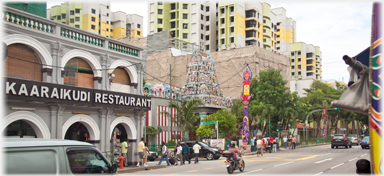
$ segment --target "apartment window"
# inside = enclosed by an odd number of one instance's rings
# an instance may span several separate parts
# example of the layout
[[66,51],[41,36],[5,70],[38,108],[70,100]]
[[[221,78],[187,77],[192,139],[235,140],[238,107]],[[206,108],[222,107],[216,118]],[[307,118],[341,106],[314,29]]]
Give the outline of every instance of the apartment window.
[[279,30],[281,29],[277,29],[277,32],[281,31]]
[[279,23],[278,21],[277,26],[280,26],[280,22]]
[[301,55],[301,51],[298,51],[298,55]]
[[188,29],[188,24],[187,23],[183,23],[183,29]]
[[206,16],[206,21],[209,21],[209,16]]
[[75,17],[75,21],[80,21],[80,17]]
[[80,13],[80,9],[75,9],[75,13]]
[[205,49],[206,47],[206,50],[209,50],[209,45],[206,45]]
[[277,38],[281,37],[279,36],[281,35],[277,35]]
[[80,28],[80,26],[79,25],[75,25],[76,28]]
[[206,31],[209,31],[209,26],[206,26]]
[[62,18],[65,19],[66,19],[66,14],[62,14]]
[[105,22],[108,24],[109,24],[109,21]]
[[108,16],[106,17],[109,17],[109,13],[105,14]]
[[230,21],[233,22],[234,22],[234,17],[230,17]]
[[162,30],[162,28],[158,28],[158,32],[161,32]]
[[183,14],[183,19],[188,19],[188,14]]
[[203,40],[204,39],[204,35],[202,33],[201,35],[201,39]]
[[216,40],[216,44],[218,44],[218,40]]
[[70,12],[70,15],[74,15],[74,11],[72,9]]
[[280,41],[277,41],[277,44],[280,44]]
[[163,13],[162,9],[158,9],[158,14],[162,14]]
[[234,44],[234,37],[233,37],[230,39],[232,44],[233,42]]
[[61,20],[61,16],[57,16],[57,20]]
[[188,38],[188,34],[187,33],[183,33],[183,39],[187,39]]
[[113,32],[113,29],[111,29],[111,32]]
[[294,56],[294,52],[291,52],[291,56]]
[[206,35],[205,38],[208,42],[209,39],[209,35]]
[[158,24],[162,24],[163,19],[162,21],[162,19],[158,19]]
[[277,47],[277,50],[280,50],[280,47]]
[[140,31],[137,31],[137,35],[141,36],[140,35]]
[[201,20],[204,20],[204,15],[201,15]]
[[225,9],[223,7],[221,10],[222,15],[223,14]]
[[140,29],[141,25],[139,24],[137,24],[137,28]]
[[234,27],[231,27],[231,32],[234,32]]
[[91,17],[91,21],[95,22],[95,17]]
[[218,16],[218,12],[216,12],[216,18]]
[[201,30],[205,29],[204,28],[204,25],[201,24]]
[[94,14],[96,14],[96,10],[95,9],[91,9],[91,12]]
[[175,28],[175,22],[171,22],[171,28]]
[[293,71],[291,75],[294,76],[294,72]]
[[218,31],[216,29],[216,37],[218,35]]
[[183,4],[183,9],[188,9],[188,4]]
[[298,75],[301,75],[301,72],[299,70]]
[[201,10],[203,11],[204,10],[204,6],[202,4],[201,6]]
[[206,12],[209,12],[209,6],[206,7]]
[[225,44],[225,40],[223,39],[221,39],[221,44]]
[[292,66],[292,69],[294,69],[294,66]]
[[263,39],[263,42],[266,42],[266,39]]
[[95,30],[95,25],[91,25],[91,29],[94,30]]
[[107,9],[109,9],[109,6],[107,6]]
[[162,2],[158,2],[158,5],[162,5],[163,3]]
[[230,7],[230,12],[234,12],[234,7],[232,7],[234,6]]
[[263,29],[263,32],[266,33],[266,29]]
[[225,32],[225,30],[223,29],[221,29],[221,34],[224,34]]
[[294,59],[291,59],[291,62],[294,63],[295,62]]
[[221,18],[221,24],[224,24],[225,23],[225,19],[223,18]]
[[301,60],[301,58],[298,58],[299,63]]
[[266,23],[266,20],[263,20],[263,23]]
[[176,8],[175,3],[172,3],[171,6],[171,10],[175,10]]
[[106,28],[106,31],[109,32],[109,28]]
[[72,19],[74,18],[70,19],[70,23],[74,23],[74,19]]
[[218,26],[218,21],[216,21],[216,26]]

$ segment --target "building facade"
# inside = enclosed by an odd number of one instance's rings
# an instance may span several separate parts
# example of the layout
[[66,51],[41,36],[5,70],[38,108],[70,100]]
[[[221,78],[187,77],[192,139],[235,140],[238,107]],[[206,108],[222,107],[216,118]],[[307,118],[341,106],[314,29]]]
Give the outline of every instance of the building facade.
[[309,88],[313,81],[314,80],[321,80],[322,66],[321,62],[322,60],[322,54],[319,46],[315,46],[311,44],[306,44],[302,42],[291,43],[290,48],[291,73],[290,84],[291,92],[298,92],[299,96],[305,96],[303,88]]
[[23,11],[46,18],[47,13],[46,11],[47,7],[47,3],[45,2],[5,2],[4,5],[9,7]]
[[109,158],[113,158],[113,139],[123,140],[128,137],[131,147],[128,151],[128,161],[133,165],[137,160],[137,144],[144,135],[143,130],[145,123],[145,112],[151,109],[151,97],[142,96],[143,81],[142,74],[142,48],[131,45],[87,31],[70,26],[8,7],[2,7],[4,12],[2,41],[7,45],[7,55],[3,62],[4,67],[5,103],[2,132],[4,137],[11,138],[26,138],[67,139],[91,142]]
[[[120,11],[115,12],[111,12],[110,7],[110,2],[97,3],[87,2],[86,3],[80,2],[67,2],[60,5],[53,6],[51,9],[47,9],[47,18],[65,24],[81,29],[99,34],[100,35],[116,39],[126,37],[127,35],[127,26],[136,25],[136,26],[130,29],[135,31],[134,32],[130,31],[130,34],[135,34],[129,36],[133,38],[142,37],[142,28],[143,18],[138,15],[128,15],[124,12]],[[140,35],[136,35],[140,33]]]

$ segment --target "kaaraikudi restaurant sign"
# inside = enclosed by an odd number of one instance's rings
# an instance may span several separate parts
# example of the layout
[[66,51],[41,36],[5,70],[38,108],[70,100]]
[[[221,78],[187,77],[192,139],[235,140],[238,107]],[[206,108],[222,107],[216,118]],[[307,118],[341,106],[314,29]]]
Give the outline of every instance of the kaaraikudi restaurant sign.
[[11,78],[5,78],[5,90],[7,100],[23,100],[45,102],[51,102],[82,105],[95,106],[122,107],[120,108],[128,107],[136,109],[149,110],[151,109],[151,98],[147,96],[143,96],[102,90],[85,88],[63,85],[41,82],[26,80]]

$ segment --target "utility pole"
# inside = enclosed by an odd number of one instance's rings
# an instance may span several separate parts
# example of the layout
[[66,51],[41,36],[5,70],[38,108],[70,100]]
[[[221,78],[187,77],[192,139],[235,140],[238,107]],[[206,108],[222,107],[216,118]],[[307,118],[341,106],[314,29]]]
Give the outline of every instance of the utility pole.
[[[171,79],[171,63],[170,66],[170,98],[169,96],[170,100],[170,107],[172,104],[172,94]],[[171,124],[170,122],[171,126],[170,128],[171,130],[171,141],[173,141],[173,137],[172,130],[173,123],[172,123],[174,116],[173,118],[174,115],[174,113],[172,117],[171,115]],[[172,113],[172,109],[171,107],[171,111]]]

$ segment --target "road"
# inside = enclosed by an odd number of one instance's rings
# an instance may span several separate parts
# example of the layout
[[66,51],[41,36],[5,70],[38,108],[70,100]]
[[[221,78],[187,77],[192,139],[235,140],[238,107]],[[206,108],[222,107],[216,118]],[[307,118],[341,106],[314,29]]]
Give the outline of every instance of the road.
[[[294,150],[283,150],[276,153],[268,153],[261,157],[257,157],[256,155],[248,155],[243,157],[246,164],[244,172],[240,172],[237,170],[232,174],[237,175],[250,175],[259,174],[263,175],[284,174],[323,175],[342,174],[355,175],[356,166],[355,165],[356,161],[363,158],[370,160],[369,149],[363,149],[359,146],[353,146],[347,149],[340,147],[337,149],[331,149],[330,144],[304,148],[298,148]],[[137,172],[133,174],[137,175],[181,175],[190,174],[194,175],[203,174],[227,174],[223,156],[219,160],[209,161],[203,159],[197,164],[192,163],[181,166],[171,166],[161,169]],[[158,161],[148,162],[149,165],[156,165]],[[166,165],[166,162],[162,161],[162,165]]]

